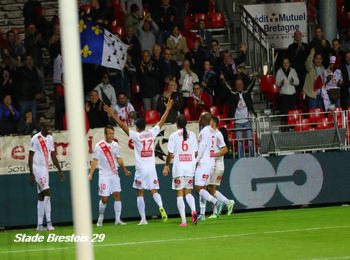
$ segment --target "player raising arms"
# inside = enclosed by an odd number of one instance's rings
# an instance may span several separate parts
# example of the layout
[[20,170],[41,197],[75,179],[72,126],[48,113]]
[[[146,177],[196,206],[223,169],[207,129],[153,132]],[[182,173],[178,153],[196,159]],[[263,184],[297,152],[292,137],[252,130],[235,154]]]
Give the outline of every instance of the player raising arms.
[[50,129],[48,124],[44,123],[40,132],[33,136],[31,140],[28,164],[30,169],[31,185],[37,184],[38,199],[37,208],[37,231],[45,231],[46,229],[43,225],[44,214],[46,216],[47,230],[55,230],[52,224],[51,217],[51,209],[49,179],[49,160],[50,155],[53,163],[58,170],[61,181],[64,181],[64,175],[55,154],[54,143],[53,137],[49,133]]
[[98,227],[103,225],[104,214],[107,204],[109,196],[112,194],[114,198],[115,224],[118,225],[125,225],[126,223],[122,222],[120,218],[122,206],[120,193],[121,191],[120,179],[118,173],[118,165],[121,167],[126,177],[132,175],[126,168],[121,158],[118,143],[114,139],[114,131],[113,127],[107,126],[104,130],[105,139],[97,143],[95,147],[94,152],[93,159],[88,177],[90,181],[93,179],[93,175],[96,169],[98,162],[99,176],[99,180],[98,184],[99,190],[99,195],[101,198],[99,202],[99,215],[97,223]]
[[[210,177],[208,189],[211,195],[213,196],[218,200],[224,202],[227,208],[227,215],[231,214],[233,210],[234,202],[233,200],[228,200],[221,192],[217,190],[217,187],[220,186],[223,174],[224,174],[224,156],[228,151],[228,150],[221,132],[218,128],[219,122],[219,118],[212,115],[211,117],[210,124],[211,128],[215,131],[216,146],[214,148],[214,154],[212,158],[214,165],[214,169]],[[214,210],[212,215],[208,218],[217,218],[217,209],[214,205]]]
[[195,190],[199,193],[200,199],[200,219],[204,221],[205,217],[206,201],[213,203],[217,208],[217,215],[220,215],[224,204],[211,195],[207,190],[207,186],[212,172],[214,168],[214,162],[211,157],[214,155],[214,149],[216,145],[215,130],[211,128],[210,124],[211,116],[208,112],[204,112],[200,115],[199,124],[205,127],[200,131],[199,138],[199,146],[197,160],[198,164],[195,173]]
[[163,206],[161,195],[157,191],[159,188],[159,184],[156,170],[155,153],[154,151],[155,147],[155,140],[166,120],[173,103],[170,99],[166,104],[166,109],[161,119],[156,126],[148,130],[145,129],[146,125],[145,120],[142,118],[137,119],[135,123],[136,127],[136,131],[130,130],[126,125],[113,110],[111,107],[104,106],[105,111],[111,116],[134,143],[135,162],[136,170],[133,186],[137,191],[137,205],[141,220],[138,225],[144,225],[148,224],[145,213],[144,190],[150,190],[157,205],[158,205],[163,221],[167,221],[168,218]]
[[184,199],[183,197],[185,196],[187,203],[191,209],[192,215],[192,223],[197,225],[197,214],[195,206],[195,199],[191,193],[193,188],[193,179],[196,163],[196,157],[198,149],[198,145],[196,137],[194,133],[186,129],[187,121],[184,115],[179,115],[176,122],[178,130],[170,135],[168,145],[168,153],[162,174],[166,177],[169,173],[169,165],[173,158],[174,160],[172,171],[172,189],[176,190],[177,201],[177,205],[181,218],[181,222],[180,226],[187,226],[186,220]]

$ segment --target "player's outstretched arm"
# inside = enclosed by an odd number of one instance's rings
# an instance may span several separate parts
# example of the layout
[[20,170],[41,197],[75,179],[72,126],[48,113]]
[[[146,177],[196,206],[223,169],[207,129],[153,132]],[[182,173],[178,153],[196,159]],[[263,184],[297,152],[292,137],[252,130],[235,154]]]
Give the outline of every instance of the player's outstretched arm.
[[61,181],[64,181],[65,177],[63,172],[62,171],[61,166],[60,168],[59,162],[54,151],[52,151],[51,154],[51,158],[53,163],[58,170],[58,171]]
[[30,151],[29,154],[28,162],[30,174],[30,184],[33,186],[35,183],[35,178],[33,172],[33,164],[34,152],[32,151]]
[[93,178],[93,175],[96,169],[98,160],[97,159],[93,159],[92,164],[91,162],[91,167],[89,172],[88,179],[90,182]]
[[132,175],[130,171],[126,168],[122,159],[121,158],[117,158],[117,161],[125,175],[126,177],[127,175],[127,177]]
[[225,155],[228,151],[228,150],[227,146],[225,146],[221,148],[218,152],[214,154],[214,157],[220,157]]
[[109,115],[110,115],[122,129],[129,137],[129,129],[125,123],[119,118],[117,113],[113,111],[113,109],[110,105],[110,107],[106,105],[104,105],[104,109],[108,114]]
[[174,103],[175,102],[171,99],[165,104],[166,108],[166,109],[160,120],[158,124],[161,129],[164,124]]
[[173,156],[173,154],[172,153],[168,153],[166,160],[166,162],[163,169],[163,176],[168,176],[170,170],[169,166],[172,160]]

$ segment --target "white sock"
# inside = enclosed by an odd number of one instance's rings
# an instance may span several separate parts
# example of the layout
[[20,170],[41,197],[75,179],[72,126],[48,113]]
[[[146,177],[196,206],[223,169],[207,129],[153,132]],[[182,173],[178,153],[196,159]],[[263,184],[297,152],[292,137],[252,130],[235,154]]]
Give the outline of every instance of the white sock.
[[200,205],[200,213],[201,215],[205,215],[206,209],[206,200],[201,196],[199,197]]
[[195,200],[192,194],[188,194],[185,196],[187,203],[191,209],[192,212],[196,211],[195,202]]
[[138,196],[137,199],[137,206],[139,213],[141,217],[141,221],[146,221],[145,212],[145,206],[144,197],[142,196]]
[[217,209],[216,205],[213,205],[213,214],[217,214]]
[[183,197],[177,197],[177,206],[181,217],[181,221],[182,223],[186,223],[185,207],[185,206],[184,202]]
[[43,221],[45,210],[45,205],[44,201],[42,201],[38,200],[37,207],[37,218],[38,226],[41,225],[43,225]]
[[204,199],[214,204],[218,203],[217,202],[217,199],[216,199],[211,195],[210,194],[207,190],[202,189],[199,191],[199,195],[203,197],[203,199]]
[[44,204],[46,219],[47,223],[51,222],[51,203],[50,196],[45,196],[44,199]]
[[214,195],[215,198],[220,201],[225,203],[227,205],[229,201],[220,191],[216,191]]
[[121,201],[115,201],[114,204],[115,218],[115,222],[120,222],[121,211],[122,207]]
[[163,208],[163,205],[161,195],[158,193],[154,193],[153,196],[154,201],[155,201],[159,208]]
[[106,204],[103,203],[101,199],[99,202],[99,213],[100,215],[104,215],[105,210],[106,208]]

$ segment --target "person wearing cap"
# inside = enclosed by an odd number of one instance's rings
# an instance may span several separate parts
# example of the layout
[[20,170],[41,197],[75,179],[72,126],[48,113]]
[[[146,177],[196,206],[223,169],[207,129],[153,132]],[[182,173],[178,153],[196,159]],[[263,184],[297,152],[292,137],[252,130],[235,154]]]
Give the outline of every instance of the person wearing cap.
[[335,66],[336,62],[336,56],[331,56],[330,59],[329,66],[324,72],[325,85],[322,89],[322,95],[324,103],[325,109],[328,110],[330,105],[334,105],[339,108],[340,104],[341,87],[343,80],[341,70],[336,68]]

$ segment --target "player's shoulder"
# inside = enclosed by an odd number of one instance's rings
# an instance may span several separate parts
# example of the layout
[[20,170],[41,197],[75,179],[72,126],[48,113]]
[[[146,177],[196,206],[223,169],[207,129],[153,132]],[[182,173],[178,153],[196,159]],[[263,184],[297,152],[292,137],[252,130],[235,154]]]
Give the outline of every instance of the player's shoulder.
[[32,142],[38,139],[38,137],[40,134],[40,132],[37,133],[31,137],[31,140]]
[[98,141],[95,146],[95,149],[100,147],[101,143],[105,142],[103,141],[105,140],[100,140],[102,141]]
[[111,144],[112,147],[116,147],[119,148],[119,145],[117,141],[113,140]]

